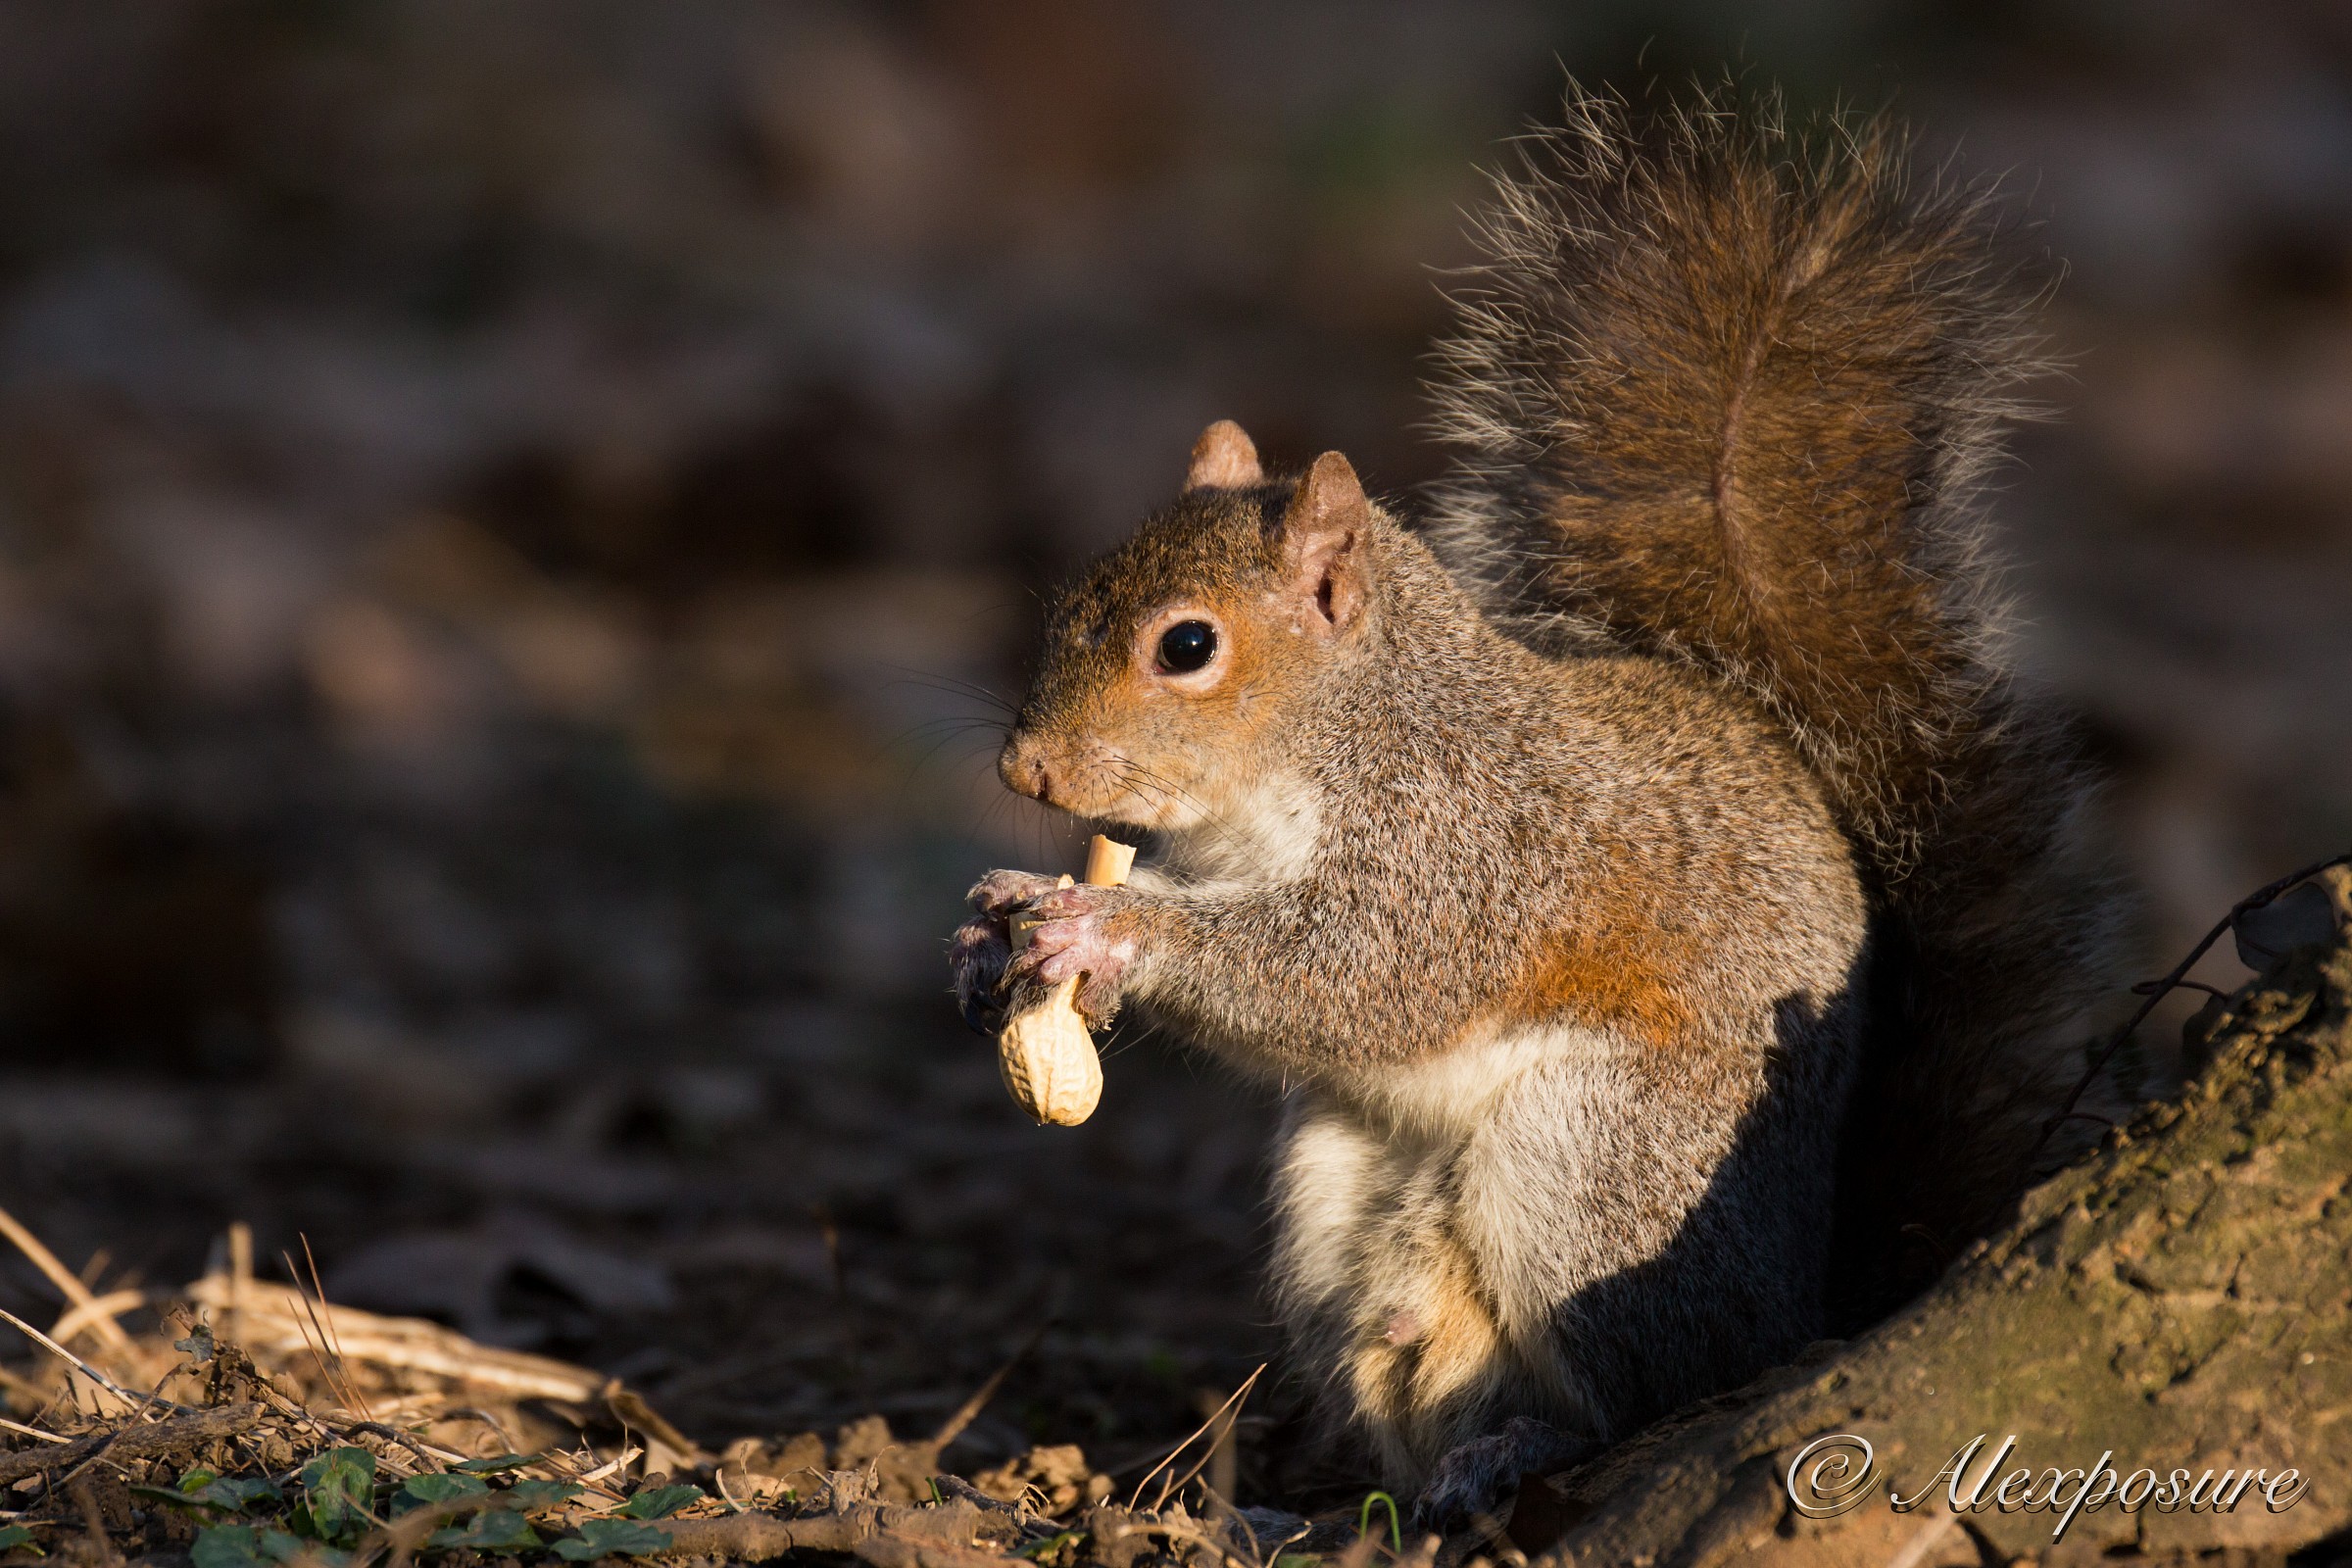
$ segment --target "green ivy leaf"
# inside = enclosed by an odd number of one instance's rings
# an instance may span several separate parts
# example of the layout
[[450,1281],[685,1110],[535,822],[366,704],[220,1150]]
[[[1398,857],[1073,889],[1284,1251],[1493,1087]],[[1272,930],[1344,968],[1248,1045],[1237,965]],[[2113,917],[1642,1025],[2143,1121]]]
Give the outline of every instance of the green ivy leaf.
[[29,1528],[20,1524],[0,1526],[0,1551],[7,1551],[21,1547],[27,1548],[37,1555],[45,1555],[38,1546],[32,1544],[32,1534]]
[[250,1526],[223,1525],[200,1528],[189,1551],[195,1568],[267,1568],[270,1560],[261,1554],[258,1528]]
[[256,1501],[280,1501],[281,1494],[273,1484],[264,1479],[218,1478],[210,1470],[194,1470],[183,1476],[174,1490],[134,1484],[127,1489],[134,1494],[189,1511],[242,1512]]
[[392,1496],[389,1512],[396,1517],[421,1507],[444,1503],[461,1497],[484,1494],[490,1490],[486,1482],[472,1474],[426,1474],[410,1477]]
[[196,1499],[216,1506],[242,1512],[258,1501],[279,1501],[283,1497],[278,1488],[266,1479],[220,1478],[209,1482],[192,1495]]
[[222,1525],[200,1529],[189,1552],[195,1568],[274,1568],[306,1553],[330,1568],[340,1568],[349,1561],[349,1554],[304,1542],[287,1532],[264,1526]]
[[577,1483],[547,1480],[527,1479],[514,1482],[504,1493],[505,1498],[527,1513],[544,1511],[580,1494],[585,1489]]
[[556,1553],[569,1561],[580,1562],[597,1560],[612,1555],[645,1555],[667,1550],[671,1542],[670,1533],[654,1526],[623,1519],[607,1518],[584,1521],[579,1528],[579,1538],[560,1541],[555,1544]]
[[540,1547],[544,1543],[520,1514],[502,1509],[487,1509],[473,1516],[461,1527],[439,1530],[427,1537],[425,1544],[430,1549],[469,1548],[482,1553],[506,1553]]
[[322,1541],[341,1542],[357,1538],[368,1525],[375,1476],[375,1456],[368,1450],[350,1446],[329,1449],[307,1463],[300,1472],[309,1521]]
[[644,1520],[666,1518],[706,1495],[700,1487],[688,1484],[678,1484],[648,1489],[634,1494],[613,1512],[621,1518]]
[[503,1455],[465,1461],[451,1467],[454,1471],[476,1475],[490,1475],[522,1467],[534,1462],[540,1456],[510,1452]]

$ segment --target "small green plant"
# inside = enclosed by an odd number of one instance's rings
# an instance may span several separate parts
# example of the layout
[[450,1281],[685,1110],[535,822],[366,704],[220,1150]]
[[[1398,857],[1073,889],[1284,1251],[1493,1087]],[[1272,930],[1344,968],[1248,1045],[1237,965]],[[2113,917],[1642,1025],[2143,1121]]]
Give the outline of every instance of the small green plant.
[[45,1555],[39,1546],[33,1544],[31,1529],[21,1524],[0,1526],[0,1552],[23,1548],[36,1555]]
[[[463,1551],[484,1558],[554,1555],[574,1562],[651,1555],[670,1549],[671,1532],[655,1524],[705,1498],[701,1487],[680,1483],[645,1487],[606,1517],[589,1519],[551,1543],[556,1527],[532,1522],[583,1494],[579,1482],[514,1478],[507,1473],[536,1461],[537,1455],[509,1454],[454,1465],[446,1472],[398,1477],[381,1474],[374,1454],[351,1446],[322,1451],[299,1469],[294,1487],[284,1490],[265,1480],[225,1478],[207,1468],[190,1468],[172,1487],[133,1486],[134,1494],[196,1516],[200,1524],[189,1552],[194,1568],[348,1568],[356,1549],[386,1521],[437,1509],[415,1523],[438,1526],[414,1543],[420,1556]],[[31,1544],[30,1532],[12,1526],[13,1534],[0,1534],[0,1547]]]
[[1376,1504],[1386,1504],[1393,1551],[1401,1551],[1401,1530],[1397,1505],[1393,1495],[1383,1491],[1374,1491],[1365,1495],[1359,1520],[1359,1538],[1370,1537]]
[[375,1522],[371,1505],[377,1461],[370,1451],[354,1446],[340,1446],[326,1450],[301,1468],[299,1478],[304,1495],[292,1513],[293,1532],[334,1544],[351,1544]]
[[1084,1539],[1083,1532],[1067,1529],[1020,1548],[1013,1554],[1041,1564],[1065,1562],[1075,1556],[1075,1545]]

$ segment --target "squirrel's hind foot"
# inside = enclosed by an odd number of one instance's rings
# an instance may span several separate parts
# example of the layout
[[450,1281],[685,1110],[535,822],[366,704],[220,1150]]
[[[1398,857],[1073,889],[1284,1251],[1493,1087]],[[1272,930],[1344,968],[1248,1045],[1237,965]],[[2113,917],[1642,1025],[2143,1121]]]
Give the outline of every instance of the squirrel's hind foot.
[[1503,1507],[1516,1493],[1524,1477],[1549,1475],[1569,1467],[1596,1450],[1597,1445],[1528,1417],[1514,1417],[1495,1433],[1460,1445],[1443,1455],[1413,1504],[1413,1527],[1446,1534],[1486,1521],[1497,1521]]

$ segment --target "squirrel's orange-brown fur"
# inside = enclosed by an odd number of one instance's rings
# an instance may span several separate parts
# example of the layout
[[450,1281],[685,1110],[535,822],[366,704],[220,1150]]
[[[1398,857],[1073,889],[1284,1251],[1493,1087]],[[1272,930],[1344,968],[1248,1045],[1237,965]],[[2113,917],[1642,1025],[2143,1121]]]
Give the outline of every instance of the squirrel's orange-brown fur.
[[[1053,599],[1042,663],[1000,761],[1010,787],[1152,839],[1129,887],[1058,889],[1033,873],[992,872],[955,945],[959,996],[984,1027],[1012,993],[1081,977],[1079,1006],[1099,1021],[1128,998],[1205,1049],[1289,1092],[1275,1180],[1275,1295],[1303,1382],[1433,1520],[1489,1506],[1499,1489],[1788,1355],[1838,1320],[1888,1300],[1998,1211],[2072,1075],[2110,900],[2081,844],[2079,777],[2061,733],[2008,673],[1973,503],[2027,351],[1974,196],[1908,193],[1892,147],[1863,134],[1806,142],[1714,103],[1638,135],[1614,106],[1581,97],[1499,194],[1438,393],[1465,461],[1419,528],[1374,505],[1337,453],[1298,476],[1268,475],[1238,426],[1210,426],[1178,499]],[[1022,956],[1006,949],[1005,916],[1023,906],[1043,918]]]

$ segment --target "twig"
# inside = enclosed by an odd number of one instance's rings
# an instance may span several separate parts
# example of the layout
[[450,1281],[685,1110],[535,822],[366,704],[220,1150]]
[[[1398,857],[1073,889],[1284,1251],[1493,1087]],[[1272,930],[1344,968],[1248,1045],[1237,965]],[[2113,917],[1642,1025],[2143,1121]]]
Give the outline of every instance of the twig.
[[[1244,1398],[1266,1368],[1267,1363],[1262,1363],[1206,1421],[1173,1448],[1138,1482],[1128,1505],[1131,1510],[1135,1508],[1143,1488],[1163,1470],[1169,1468],[1177,1457],[1195,1442],[1211,1430],[1220,1416],[1239,1399]],[[1153,1507],[1164,1501],[1171,1489],[1162,1487]],[[1199,1466],[1191,1474],[1198,1474]],[[1185,1481],[1192,1479],[1189,1473]]]
[[73,1440],[48,1432],[42,1429],[0,1417],[0,1429],[4,1429],[47,1443],[57,1445],[70,1444]]
[[318,1305],[311,1313],[333,1355],[335,1368],[346,1390],[357,1401],[354,1407],[364,1419],[372,1420],[372,1414],[364,1396],[350,1379],[347,1360],[330,1311],[324,1311],[326,1299],[314,1254],[306,1233],[299,1233],[310,1274],[313,1295]]
[[1209,1437],[1202,1455],[1183,1477],[1170,1485],[1164,1483],[1153,1504],[1154,1511],[1172,1494],[1178,1494],[1208,1466],[1223,1456],[1230,1461],[1232,1457],[1231,1442],[1234,1425],[1247,1398],[1265,1366],[1262,1362],[1260,1367],[1208,1415],[1201,1431]]
[[[346,1409],[368,1420],[369,1413],[345,1374],[342,1357],[335,1349],[318,1306],[303,1284],[301,1274],[289,1253],[281,1250],[280,1255],[303,1311],[294,1321],[318,1368],[326,1391]],[[316,1344],[312,1338],[313,1328],[318,1333]]]
[[1184,1541],[1216,1553],[1224,1562],[1237,1568],[1259,1568],[1252,1560],[1238,1554],[1206,1535],[1189,1528],[1158,1521],[1145,1522],[1130,1523],[1126,1528],[1137,1533],[1163,1535],[1173,1539]]
[[[2224,989],[2201,981],[2182,979],[2173,984],[2176,988],[2199,991],[2215,998],[2226,1000],[2231,993]],[[2130,988],[2132,995],[2145,996],[2159,994],[2167,988],[2165,982],[2160,980],[2138,982]]]
[[505,1427],[494,1414],[481,1408],[468,1406],[449,1409],[442,1412],[439,1419],[445,1421],[461,1418],[471,1419],[488,1428],[501,1443],[507,1452],[518,1451],[518,1446]]
[[82,1460],[62,1480],[61,1485],[76,1486],[83,1474],[106,1457],[126,1433],[144,1426],[146,1417],[161,1396],[161,1388],[180,1369],[175,1366],[164,1374],[140,1404],[90,1456]]
[[[88,1377],[104,1389],[135,1408],[141,1404],[143,1397],[122,1388],[113,1380],[37,1329],[4,1309],[0,1309],[0,1321],[7,1322]],[[159,1400],[176,1412],[189,1413],[192,1408],[170,1400]]]
[[444,1473],[449,1462],[466,1462],[466,1455],[424,1443],[388,1425],[370,1420],[332,1423],[346,1432],[370,1435],[399,1446],[413,1453],[433,1473]]
[[[1211,1483],[1204,1488],[1204,1501],[1229,1527],[1240,1530],[1241,1538],[1250,1544],[1252,1562],[1262,1566],[1280,1558],[1285,1547],[1312,1533],[1313,1521],[1301,1520],[1291,1534],[1268,1545],[1259,1538],[1257,1532],[1218,1488]],[[1523,1560],[1514,1568],[1526,1568]]]
[[191,1444],[235,1436],[257,1425],[267,1409],[256,1402],[193,1412],[157,1423],[86,1435],[58,1447],[0,1454],[0,1486],[10,1485],[23,1477],[74,1464],[106,1447],[117,1460],[150,1457],[171,1452]]
[[377,1521],[375,1527],[352,1549],[351,1562],[355,1568],[365,1568],[376,1550],[390,1547],[390,1564],[406,1564],[415,1550],[433,1531],[468,1513],[491,1507],[506,1506],[506,1500],[499,1493],[487,1492],[457,1497],[414,1509],[389,1521]]
[[[4,1208],[0,1208],[0,1237],[5,1237],[61,1292],[71,1308],[86,1308],[94,1302],[93,1294],[81,1280],[74,1274],[27,1229]],[[115,1348],[124,1348],[130,1343],[127,1334],[109,1317],[98,1318],[100,1336]]]
[[2236,904],[2165,977],[2145,984],[2146,999],[2127,1023],[2116,1032],[2086,1069],[2055,1115],[2050,1118],[2028,1156],[2029,1165],[2037,1156],[2059,1125],[2073,1115],[2082,1095],[2164,998],[2182,983],[2189,969],[2245,914],[2265,906],[2285,891],[2332,866],[2352,861],[2351,851],[2304,867],[2272,882]]
[[253,1279],[253,1237],[250,1225],[243,1220],[231,1222],[227,1233],[229,1267],[224,1327],[228,1339],[242,1345],[244,1338],[243,1310]]
[[1036,1348],[1053,1324],[1053,1319],[1049,1317],[1038,1325],[1007,1360],[954,1411],[935,1433],[928,1445],[936,1454],[955,1442],[993,1398],[1008,1376]]
[[605,1462],[592,1470],[584,1470],[572,1463],[567,1456],[551,1451],[541,1456],[539,1461],[567,1472],[573,1480],[616,1496],[610,1489],[602,1486],[603,1481],[641,1456],[643,1449],[634,1446],[626,1446],[615,1458]]
[[810,1205],[810,1211],[817,1224],[827,1258],[834,1296],[837,1300],[846,1299],[846,1274],[840,1244],[839,1231],[827,1204],[820,1202]]
[[[843,1514],[787,1520],[766,1512],[752,1511],[716,1518],[663,1520],[660,1526],[668,1533],[671,1542],[663,1554],[742,1562],[764,1562],[796,1550],[851,1554],[878,1534],[877,1511],[868,1506]],[[893,1559],[923,1563],[939,1560],[933,1553],[915,1550]]]
[[[382,1365],[458,1381],[513,1396],[586,1401],[595,1398],[607,1381],[601,1374],[542,1356],[479,1345],[439,1324],[419,1319],[386,1317],[328,1302],[318,1316],[333,1326],[333,1340],[345,1361]],[[240,1289],[234,1277],[212,1274],[189,1285],[187,1298],[207,1308],[225,1309],[232,1298],[241,1300],[238,1343],[248,1349],[298,1353],[312,1345],[306,1293],[291,1285],[248,1279]]]

